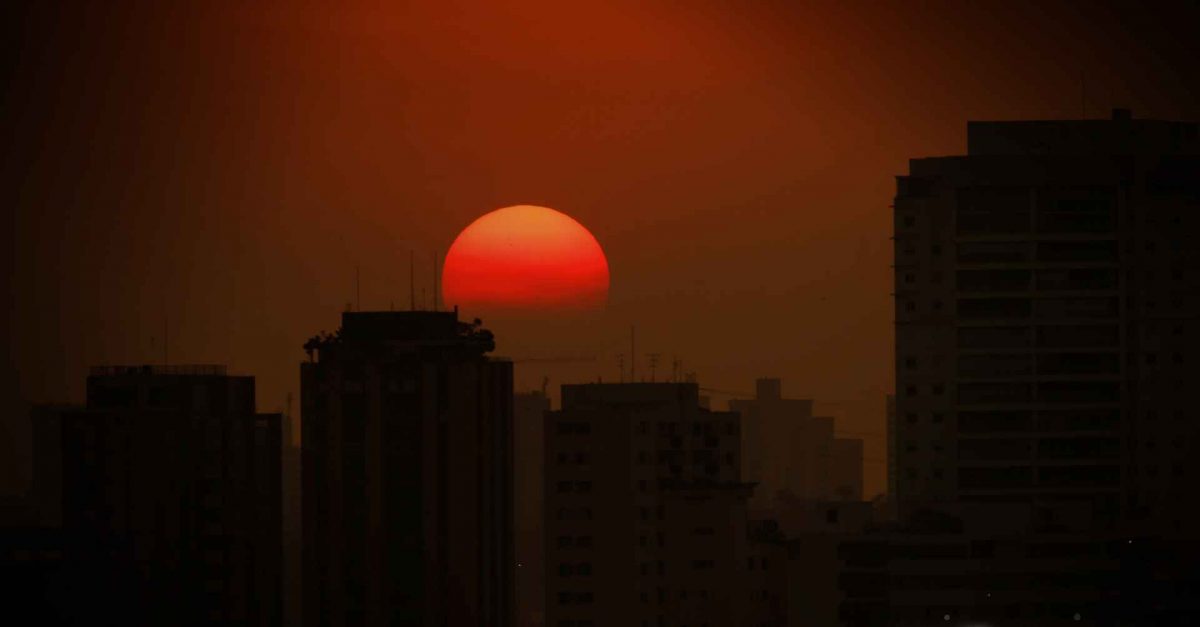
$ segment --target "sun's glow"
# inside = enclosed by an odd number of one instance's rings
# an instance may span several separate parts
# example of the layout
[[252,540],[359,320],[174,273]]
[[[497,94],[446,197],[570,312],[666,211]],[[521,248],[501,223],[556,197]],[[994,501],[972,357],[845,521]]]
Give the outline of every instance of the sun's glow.
[[592,310],[602,307],[606,301],[609,285],[609,269],[604,253],[594,236],[576,220],[556,210],[532,205],[516,205],[493,211],[477,219],[459,234],[446,255],[442,277],[443,301],[448,305],[458,305],[472,311],[505,312],[528,310]]

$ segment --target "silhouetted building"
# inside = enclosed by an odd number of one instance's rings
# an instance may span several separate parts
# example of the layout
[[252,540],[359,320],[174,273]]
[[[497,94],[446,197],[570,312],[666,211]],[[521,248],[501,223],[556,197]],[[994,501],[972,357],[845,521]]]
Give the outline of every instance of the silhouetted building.
[[[568,384],[562,387],[562,409],[547,413],[545,432],[547,624],[562,627],[625,625],[656,627],[709,624],[713,627],[743,625],[746,616],[770,616],[772,606],[782,611],[782,598],[748,577],[748,560],[768,549],[752,546],[745,505],[754,486],[741,482],[739,414],[710,411],[699,406],[698,387],[693,383]],[[768,590],[767,599],[754,593]]]
[[282,416],[282,436],[281,473],[282,499],[283,585],[283,616],[285,625],[300,625],[302,621],[302,521],[301,466],[299,441],[296,426],[291,410],[291,398],[289,394],[288,403],[288,412]]
[[[924,516],[948,517],[961,527],[952,537],[928,537],[885,566],[890,621],[1003,619],[1007,623],[1194,624],[1196,605],[1168,587],[1147,585],[1136,573],[1179,573],[1180,555],[1194,555],[1200,521],[1193,492],[1200,479],[1200,439],[1187,386],[1200,362],[1200,336],[1196,237],[1200,229],[1200,138],[1195,124],[1132,119],[1127,110],[1115,110],[1111,120],[970,123],[967,156],[911,160],[909,175],[898,177],[895,204],[896,392],[891,483],[902,520],[894,544]],[[976,550],[975,542],[992,542],[988,525],[1009,525],[1010,538]],[[942,544],[959,547],[930,574]],[[1042,550],[1081,556],[1046,561]],[[987,504],[987,515],[968,514],[970,506]],[[937,610],[954,598],[959,612]],[[1064,545],[1056,549],[1037,548],[1043,541]],[[868,616],[860,624],[882,624]]]
[[755,399],[735,399],[730,401],[730,409],[740,414],[744,433],[742,452],[744,478],[757,484],[752,502],[755,513],[769,513],[783,494],[808,499],[828,500],[833,499],[862,500],[862,440],[834,437],[834,418],[812,415],[812,399],[783,399],[780,379],[757,379]]
[[896,400],[894,394],[887,394],[885,401],[886,473],[887,491],[882,503],[885,511],[881,512],[883,519],[892,520],[896,518],[897,510],[896,501],[900,474],[897,467],[897,439],[900,433],[896,423]]
[[544,450],[544,430],[545,412],[550,409],[550,400],[542,391],[514,394],[515,532],[517,626],[522,627],[539,627],[545,624],[545,555],[543,522],[544,510]]
[[1194,201],[1199,190],[1197,125],[1133,119],[1118,109],[1111,120],[970,123],[967,156],[911,160],[909,175],[898,178],[895,213],[898,492],[902,505],[931,500],[1053,501],[1066,498],[1092,501],[1107,519],[1167,513],[1174,498],[1198,483],[1200,468],[1184,461],[1200,452],[1186,413],[1193,403],[1183,384],[1200,359],[1197,290],[1195,237],[1200,227]]
[[756,380],[756,395],[754,399],[734,399],[729,402],[729,409],[739,413],[742,427],[742,477],[757,484],[752,502],[758,510],[769,510],[781,491],[814,498],[820,492],[818,478],[829,477],[829,442],[822,430],[827,426],[828,438],[832,438],[832,423],[824,424],[814,420],[811,399],[783,399],[780,379]]
[[513,623],[513,598],[512,363],[487,358],[494,345],[491,333],[457,319],[457,312],[344,312],[338,333],[311,339],[305,346],[311,360],[301,365],[304,540],[304,620],[309,626],[443,625],[453,627],[506,627]]
[[[254,377],[227,376],[222,366],[94,367],[87,381],[87,408],[61,412],[61,470],[64,558],[74,568],[113,573],[111,581],[123,582],[113,594],[137,598],[127,609],[126,624],[227,625],[281,625],[280,415],[256,413]],[[38,454],[54,447],[41,440]]]

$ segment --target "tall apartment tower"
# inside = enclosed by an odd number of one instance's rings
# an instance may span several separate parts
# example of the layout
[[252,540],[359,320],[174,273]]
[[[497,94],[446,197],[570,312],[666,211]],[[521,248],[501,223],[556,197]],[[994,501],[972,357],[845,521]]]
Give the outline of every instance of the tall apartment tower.
[[747,617],[756,616],[761,624],[783,624],[780,595],[752,588],[748,570],[756,566],[745,507],[753,486],[741,481],[739,414],[701,409],[697,385],[689,382],[563,385],[561,410],[546,413],[545,436],[547,625],[577,627],[616,625],[663,627],[706,624],[715,627],[741,625]]
[[62,411],[57,436],[39,439],[40,447],[62,447],[51,455],[61,460],[62,524],[69,539],[67,561],[104,571],[138,601],[126,608],[128,624],[225,625],[282,625],[282,574],[280,452],[280,415],[256,413],[254,377],[226,375],[221,366],[94,367],[87,381],[87,408]]
[[1193,463],[1200,450],[1190,384],[1200,364],[1200,271],[1200,247],[1200,141],[1195,124],[1133,119],[1127,110],[1115,110],[1111,119],[969,123],[967,156],[911,159],[908,175],[898,177],[894,209],[895,246],[896,374],[893,487],[902,515],[930,502],[1026,503],[1046,517],[1054,504],[1070,503],[1090,509],[1093,523],[1180,530],[1194,523],[1194,496],[1188,491],[1200,481],[1200,465]]
[[492,333],[457,319],[457,312],[409,311],[401,312],[345,312],[336,334],[315,337],[305,345],[311,359],[301,365],[304,624],[325,627],[421,625],[509,627],[513,618],[512,364],[485,356],[494,348]]

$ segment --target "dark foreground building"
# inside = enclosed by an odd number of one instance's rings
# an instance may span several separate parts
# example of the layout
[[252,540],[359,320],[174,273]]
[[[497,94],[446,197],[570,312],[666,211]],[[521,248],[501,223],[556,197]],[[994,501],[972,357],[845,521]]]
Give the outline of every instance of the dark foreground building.
[[[69,603],[73,616],[84,616],[83,624],[108,624],[115,610],[122,625],[281,625],[280,415],[256,413],[254,377],[228,376],[220,366],[94,367],[88,380],[86,409],[65,410],[53,418],[62,422],[46,432],[57,436],[39,438],[35,456],[61,459],[61,508],[62,530],[38,532],[49,556],[61,556],[61,562],[51,564],[65,600],[77,597],[81,603],[102,595],[95,612]],[[103,595],[83,594],[91,585],[106,591]]]
[[457,312],[346,312],[336,334],[314,338],[305,346],[311,360],[301,365],[304,601],[304,624],[314,627],[429,625],[460,627],[507,627],[513,620],[513,593],[512,364],[485,356],[494,346],[491,333],[457,319]]
[[967,155],[911,160],[909,174],[898,178],[895,202],[896,396],[889,447],[900,525],[876,556],[891,554],[884,570],[852,581],[877,582],[882,615],[861,614],[861,624],[916,624],[933,619],[994,621],[998,624],[1196,624],[1197,604],[1180,591],[1194,589],[1195,575],[1178,566],[1194,555],[1200,521],[1194,490],[1200,479],[1200,429],[1190,388],[1200,366],[1200,253],[1200,138],[1196,124],[1137,119],[1118,109],[1109,120],[970,123]]
[[550,408],[550,399],[541,390],[514,395],[514,496],[516,579],[517,627],[543,627],[545,620],[545,601],[543,507],[544,502],[543,439],[544,415]]

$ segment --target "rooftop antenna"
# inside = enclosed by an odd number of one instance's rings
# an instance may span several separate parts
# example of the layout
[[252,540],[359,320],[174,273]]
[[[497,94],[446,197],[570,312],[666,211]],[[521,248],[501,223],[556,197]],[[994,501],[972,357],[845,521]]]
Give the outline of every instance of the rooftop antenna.
[[631,325],[630,335],[631,351],[630,382],[636,382],[636,334],[635,336],[636,329],[635,325]]
[[651,371],[651,377],[650,381],[653,382],[655,381],[655,373],[657,364],[660,354],[658,353],[652,353],[648,354]]
[[360,266],[356,263],[355,270],[355,309],[361,312],[361,300],[360,277]]
[[624,357],[624,353],[618,353],[617,357],[619,368],[620,376],[619,381],[624,384],[625,378]]
[[415,289],[415,251],[410,249],[410,310],[414,311],[416,310]]
[[423,311],[428,306],[426,298],[426,289],[424,286],[421,291],[421,306]]
[[541,386],[541,393],[543,398],[547,397],[547,389],[549,381],[549,377],[544,374]]

